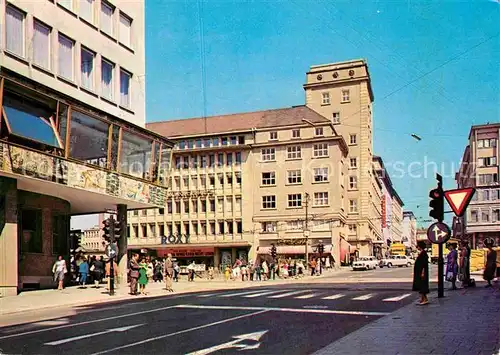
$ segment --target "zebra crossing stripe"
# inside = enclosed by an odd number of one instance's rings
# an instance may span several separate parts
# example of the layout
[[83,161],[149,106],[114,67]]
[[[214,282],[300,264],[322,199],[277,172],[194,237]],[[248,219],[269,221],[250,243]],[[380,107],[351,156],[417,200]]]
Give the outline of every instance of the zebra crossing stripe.
[[367,294],[365,295],[359,296],[351,299],[353,300],[357,300],[362,301],[367,300],[373,297],[375,295],[373,294]]
[[300,291],[295,291],[289,292],[282,294],[270,296],[267,298],[276,298],[274,299],[282,298],[295,295],[298,294],[307,292],[311,292],[307,290],[298,290]]
[[241,296],[253,294],[257,293],[261,293],[264,291],[268,291],[266,290],[254,290],[250,291],[247,291],[243,292],[233,293],[221,295],[218,297],[223,298],[227,298],[237,296]]
[[312,293],[310,294],[303,295],[301,296],[295,297],[295,299],[307,299],[312,298],[318,295],[317,293]]
[[321,298],[324,300],[333,300],[338,299],[344,297],[344,295],[342,294],[337,294],[333,295]]
[[254,298],[262,296],[266,296],[268,295],[277,293],[282,292],[282,290],[278,290],[276,291],[262,292],[260,293],[247,295],[242,297],[250,298]]
[[387,298],[382,301],[386,302],[395,302],[400,301],[410,296],[411,295],[409,292],[408,294],[404,294],[400,296],[395,297]]

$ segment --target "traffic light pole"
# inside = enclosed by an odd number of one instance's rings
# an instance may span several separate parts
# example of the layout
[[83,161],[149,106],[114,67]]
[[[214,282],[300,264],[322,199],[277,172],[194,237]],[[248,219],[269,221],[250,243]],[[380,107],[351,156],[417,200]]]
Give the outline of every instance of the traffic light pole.
[[[443,243],[438,244],[438,298],[444,298],[444,266],[443,247]],[[442,185],[442,177],[440,174],[436,174],[436,178],[438,182],[438,190],[440,193],[440,197],[442,201],[441,207],[444,203],[444,193]],[[442,209],[440,215],[438,219],[439,222],[443,222],[444,218],[444,211],[442,206]]]
[[[115,282],[114,277],[115,273],[114,268],[114,256],[110,256],[112,257],[109,257],[110,267],[110,276],[109,274],[110,279],[109,292],[110,296],[111,296],[115,295],[114,282]],[[111,227],[110,232],[110,243],[112,246],[115,242],[115,222],[112,214],[110,217],[110,223]]]

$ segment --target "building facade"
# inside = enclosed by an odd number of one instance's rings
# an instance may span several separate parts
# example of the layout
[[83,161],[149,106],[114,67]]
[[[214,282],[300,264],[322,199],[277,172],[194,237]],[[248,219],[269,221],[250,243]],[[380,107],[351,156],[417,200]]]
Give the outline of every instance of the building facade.
[[346,193],[347,209],[347,222],[350,232],[348,240],[355,246],[361,255],[371,255],[380,250],[380,243],[384,240],[381,225],[381,201],[382,194],[378,179],[372,167],[373,156],[372,105],[374,98],[367,63],[363,60],[354,60],[338,63],[312,66],[306,76],[306,84],[304,85],[306,105],[330,120],[339,134],[343,136],[349,147],[349,155],[347,160],[348,170],[346,178],[351,188]]
[[160,256],[171,253],[183,262],[190,260],[216,266],[233,263],[236,258],[251,259],[268,256],[272,243],[277,246],[278,256],[305,258],[306,254],[317,256],[317,245],[323,242],[327,254],[338,260],[349,255],[345,222],[347,217],[346,194],[349,189],[346,179],[348,169],[346,160],[348,149],[342,136],[337,134],[332,122],[304,105],[290,108],[212,117],[160,122],[148,124],[148,128],[162,135],[171,137],[176,143],[173,154],[173,168],[170,179],[171,188],[165,208],[153,210],[129,211],[129,249],[147,248]]
[[416,250],[417,234],[417,221],[412,211],[403,211],[403,225],[402,242],[405,246],[408,253]]
[[500,123],[472,126],[469,136],[469,143],[465,149],[460,168],[456,176],[458,188],[474,187],[476,192],[463,218],[456,218],[454,222],[455,235],[468,240],[473,248],[483,248],[487,240],[493,241],[496,247],[500,245],[500,184],[499,180],[500,168],[499,162],[500,150],[499,144],[500,134]]
[[374,156],[373,160],[376,173],[382,184],[382,198],[381,203],[382,205],[381,226],[383,234],[385,252],[387,252],[392,243],[402,243],[402,237],[403,209],[404,204],[395,189],[381,157]]
[[[1,0],[0,5],[0,25],[3,36],[0,40],[0,222],[0,269],[8,271],[0,273],[0,295],[14,295],[21,289],[53,286],[52,265],[59,254],[69,259],[69,220],[72,215],[97,213],[110,209],[118,210],[120,221],[126,227],[126,208],[148,208],[164,205],[172,142],[144,128],[144,2],[116,0],[111,4],[103,0],[63,0],[55,1]],[[121,255],[125,255],[126,245],[121,244]]]

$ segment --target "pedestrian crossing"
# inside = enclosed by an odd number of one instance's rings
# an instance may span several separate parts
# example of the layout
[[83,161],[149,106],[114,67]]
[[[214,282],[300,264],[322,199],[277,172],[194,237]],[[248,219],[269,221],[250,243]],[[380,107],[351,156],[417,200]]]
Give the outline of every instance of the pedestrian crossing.
[[359,302],[374,300],[382,301],[386,303],[402,301],[411,296],[411,293],[392,292],[392,294],[386,291],[382,292],[374,292],[336,293],[331,290],[305,289],[283,289],[279,290],[261,289],[257,290],[243,291],[224,293],[224,292],[204,294],[196,296],[205,299],[232,299],[236,298],[255,299],[283,300],[284,299],[307,300],[319,299],[326,301],[345,300]]

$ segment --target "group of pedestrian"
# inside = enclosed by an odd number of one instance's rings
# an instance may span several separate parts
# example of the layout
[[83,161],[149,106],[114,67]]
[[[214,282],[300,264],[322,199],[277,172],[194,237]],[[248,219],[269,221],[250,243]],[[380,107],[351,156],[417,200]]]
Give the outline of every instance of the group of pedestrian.
[[[446,270],[445,279],[452,284],[451,290],[458,289],[456,284],[457,279],[462,282],[462,287],[467,288],[476,284],[470,279],[470,259],[471,251],[467,241],[462,241],[460,248],[460,254],[457,249],[459,244],[453,243],[448,245],[449,251],[446,261]],[[425,241],[418,241],[417,246],[419,254],[415,262],[413,280],[413,290],[419,292],[420,298],[418,305],[427,305],[429,302],[427,296],[429,292],[429,258],[426,249]],[[484,244],[487,249],[483,273],[483,278],[487,283],[486,287],[492,287],[492,281],[498,276],[499,272],[497,265],[497,251],[493,249],[494,245],[490,240]]]

